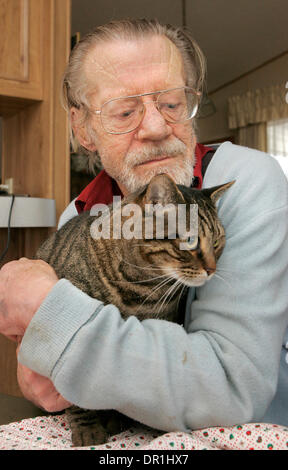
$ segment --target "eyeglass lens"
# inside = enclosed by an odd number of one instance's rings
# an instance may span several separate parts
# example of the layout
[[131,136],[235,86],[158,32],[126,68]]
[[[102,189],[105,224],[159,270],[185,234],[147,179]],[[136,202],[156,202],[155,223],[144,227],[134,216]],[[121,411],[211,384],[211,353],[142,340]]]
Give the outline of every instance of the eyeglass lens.
[[[102,106],[101,113],[102,125],[107,132],[116,133],[123,133],[131,131],[137,128],[140,124],[145,110],[143,100],[139,97],[127,97],[114,99],[109,101]],[[153,102],[166,121],[173,123],[189,120],[195,116],[198,108],[198,98],[193,90],[185,89],[176,89],[159,93],[157,100]],[[148,105],[146,100],[145,105]]]

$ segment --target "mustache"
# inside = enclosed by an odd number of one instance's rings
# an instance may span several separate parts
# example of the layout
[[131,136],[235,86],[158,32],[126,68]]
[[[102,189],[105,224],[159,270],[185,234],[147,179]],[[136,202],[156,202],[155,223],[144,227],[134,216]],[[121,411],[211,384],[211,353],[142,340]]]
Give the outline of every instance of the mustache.
[[167,143],[160,145],[148,145],[142,148],[138,151],[134,151],[128,152],[125,158],[125,164],[129,166],[130,168],[157,158],[158,157],[175,157],[186,153],[187,147],[183,142],[176,138],[173,142]]

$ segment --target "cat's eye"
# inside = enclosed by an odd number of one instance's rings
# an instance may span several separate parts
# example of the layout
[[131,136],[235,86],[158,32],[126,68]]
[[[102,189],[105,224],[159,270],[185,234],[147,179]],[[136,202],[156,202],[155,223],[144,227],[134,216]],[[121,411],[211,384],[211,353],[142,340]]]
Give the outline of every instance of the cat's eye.
[[215,240],[217,241],[214,241],[213,246],[215,249],[218,248],[219,244],[219,240]]
[[191,236],[187,238],[185,243],[187,247],[187,249],[192,250],[196,250],[198,246],[198,237],[194,236]]

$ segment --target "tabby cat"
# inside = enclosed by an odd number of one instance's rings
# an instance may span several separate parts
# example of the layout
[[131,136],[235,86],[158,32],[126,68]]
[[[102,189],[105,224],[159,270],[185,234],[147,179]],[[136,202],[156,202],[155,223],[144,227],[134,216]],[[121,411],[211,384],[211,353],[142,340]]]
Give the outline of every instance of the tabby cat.
[[[59,278],[65,278],[90,296],[99,299],[105,304],[112,303],[119,308],[124,319],[135,314],[139,320],[154,318],[179,322],[178,303],[184,289],[189,286],[201,285],[211,278],[216,268],[216,262],[222,253],[225,243],[224,230],[218,218],[215,202],[234,182],[202,190],[193,189],[177,185],[166,175],[157,175],[145,187],[122,200],[121,207],[133,202],[141,207],[144,212],[144,204],[172,204],[177,207],[178,203],[185,204],[188,219],[190,204],[198,204],[198,239],[181,240],[178,235],[174,239],[168,238],[168,224],[165,223],[164,239],[109,239],[91,237],[91,225],[96,217],[87,212],[73,218],[47,240],[38,251],[36,257],[49,263],[55,270]],[[113,410],[85,410],[74,406],[66,410],[72,431],[72,441],[74,446],[98,445],[107,441],[109,436],[128,428],[132,420]],[[179,249],[180,242],[186,242],[188,250]],[[112,206],[109,213],[109,222],[112,228]]]

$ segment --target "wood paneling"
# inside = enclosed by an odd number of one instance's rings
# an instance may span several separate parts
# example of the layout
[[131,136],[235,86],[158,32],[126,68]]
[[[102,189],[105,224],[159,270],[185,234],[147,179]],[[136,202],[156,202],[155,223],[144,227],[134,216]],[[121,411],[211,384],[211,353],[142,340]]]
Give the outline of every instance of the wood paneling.
[[0,58],[0,95],[20,98],[42,100],[43,73],[42,64],[44,35],[42,30],[45,26],[45,14],[50,5],[50,0],[0,0],[0,19],[1,35]]
[[52,197],[51,180],[49,173],[51,166],[52,139],[50,137],[51,125],[49,122],[49,109],[52,104],[48,102],[38,103],[25,108],[20,112],[10,117],[3,119],[2,130],[3,128],[3,155],[9,155],[9,158],[3,158],[2,168],[3,182],[7,178],[14,177],[14,190],[16,194],[28,194],[33,197]]
[[[43,76],[42,93],[42,100],[38,102],[32,100],[22,101],[21,106],[17,113],[9,112],[3,115],[3,147],[2,180],[13,177],[15,192],[19,194],[28,194],[34,197],[55,198],[58,217],[69,202],[70,186],[70,169],[68,123],[66,114],[60,103],[60,88],[62,75],[67,61],[70,49],[70,4],[69,0],[44,0],[36,0],[42,5],[43,10],[40,16],[43,20],[41,29],[43,49],[40,63]],[[39,6],[37,6],[37,18],[39,18]],[[12,99],[8,110],[14,105]],[[30,0],[30,5],[34,4],[34,0]],[[0,95],[2,91],[0,82]],[[33,16],[30,10],[30,16]]]
[[[70,51],[70,0],[0,0],[0,17],[4,6],[11,8],[1,19],[11,38],[14,28],[18,27],[26,13],[28,20],[28,74],[25,82],[25,67],[21,67],[21,39],[26,35],[19,30],[17,45],[12,48],[14,55],[18,49],[18,65],[9,65],[5,73],[1,75],[1,67],[5,69],[5,60],[9,63],[8,45],[11,41],[5,41],[5,55],[0,58],[0,112],[3,116],[2,131],[3,140],[2,149],[2,181],[12,177],[14,181],[14,194],[28,194],[35,197],[55,198],[58,217],[70,201],[70,165],[68,123],[67,116],[60,103],[60,87],[61,79]],[[32,258],[42,242],[52,229],[30,229],[11,229],[11,244],[5,262],[24,256]],[[15,395],[21,395],[16,379],[15,345],[0,336],[0,392]],[[0,254],[6,245],[7,233],[6,229],[0,229]],[[9,27],[13,6],[17,20],[11,31]]]
[[1,32],[0,55],[0,77],[3,78],[13,80],[28,81],[29,52],[28,47],[28,27],[29,16],[28,0],[0,0],[0,28]]
[[16,347],[16,343],[15,343],[0,335],[0,371],[1,369],[0,378],[0,388],[1,392],[9,395],[18,396],[22,396],[21,392],[18,385],[16,377],[17,377],[17,370]]
[[7,117],[12,116],[16,114],[20,111],[34,103],[36,103],[32,100],[30,99],[21,98],[10,96],[0,95],[0,116]]
[[[54,56],[56,60],[54,62],[54,111],[53,115],[54,133],[54,144],[53,153],[54,157],[53,166],[54,172],[52,176],[54,185],[53,190],[54,197],[57,201],[56,208],[56,213],[57,221],[70,200],[70,150],[68,122],[66,112],[63,108],[60,98],[61,92],[61,80],[64,72],[63,63],[68,62],[68,55],[70,51],[71,39],[71,21],[69,9],[69,5],[66,5],[66,14],[63,14],[63,5],[56,1],[54,16],[55,20],[54,27],[55,32],[54,35]],[[62,40],[65,36],[66,40]]]

